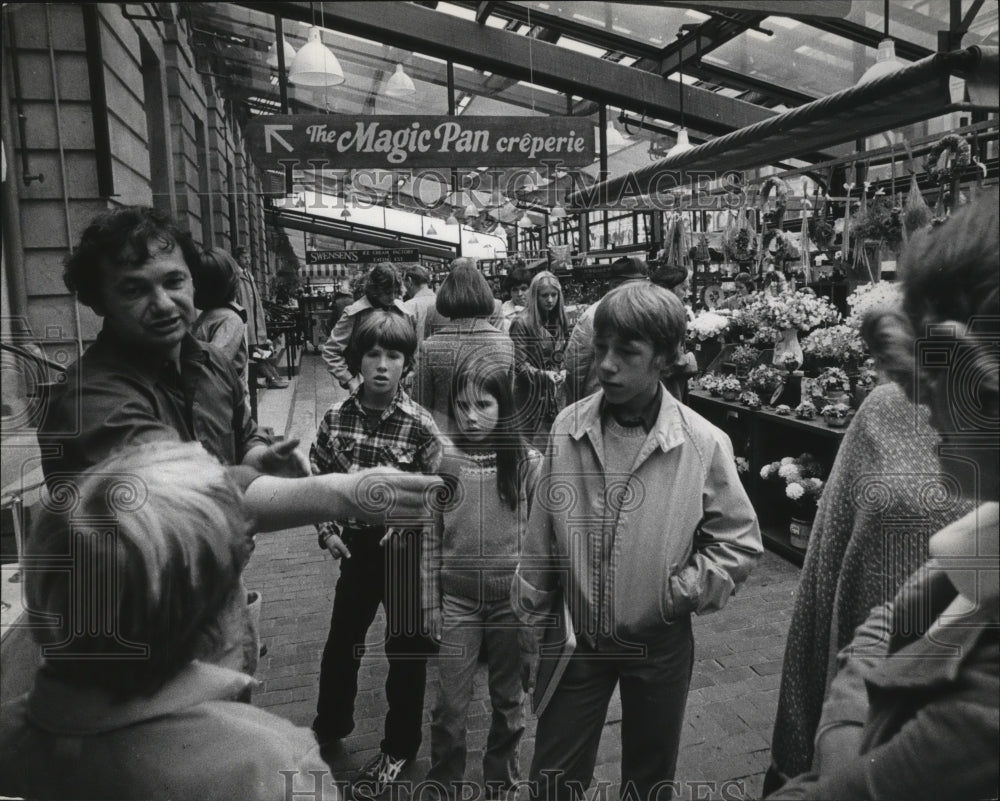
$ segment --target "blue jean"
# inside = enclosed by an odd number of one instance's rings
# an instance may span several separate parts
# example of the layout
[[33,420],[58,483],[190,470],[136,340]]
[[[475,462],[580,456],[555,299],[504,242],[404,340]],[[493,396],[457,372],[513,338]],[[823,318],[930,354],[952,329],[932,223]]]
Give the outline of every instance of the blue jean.
[[442,783],[451,790],[451,783],[461,781],[465,776],[467,749],[466,736],[468,713],[481,642],[485,641],[488,661],[488,679],[492,710],[492,719],[483,761],[483,776],[488,788],[509,789],[519,778],[519,744],[524,730],[523,697],[520,676],[520,649],[518,633],[521,626],[513,612],[509,598],[497,601],[480,601],[456,595],[442,594],[442,639],[438,660],[441,688],[434,710],[431,726],[431,767],[426,778]]
[[668,784],[674,779],[683,719],[693,665],[693,640],[689,615],[675,620],[655,644],[647,646],[647,655],[640,657],[594,650],[581,639],[551,700],[538,721],[534,756],[530,771],[532,797],[549,801],[581,798],[591,782],[608,706],[616,685],[620,685],[622,709],[621,797],[626,797],[626,784],[631,782],[635,790],[630,796],[646,801],[663,801],[673,796]]

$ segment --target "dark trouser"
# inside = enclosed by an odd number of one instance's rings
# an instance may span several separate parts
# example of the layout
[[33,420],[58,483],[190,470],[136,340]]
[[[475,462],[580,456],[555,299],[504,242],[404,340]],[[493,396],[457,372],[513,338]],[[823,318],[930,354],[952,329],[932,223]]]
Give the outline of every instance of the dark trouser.
[[388,706],[381,750],[396,758],[413,759],[420,746],[427,659],[434,646],[421,633],[420,570],[420,545],[418,532],[409,531],[396,534],[381,548],[378,543],[382,533],[370,530],[346,535],[352,558],[342,560],[329,633],[322,657],[317,715],[312,727],[322,737],[337,738],[345,736],[354,728],[353,716],[360,664],[365,651],[365,638],[381,602],[386,608],[386,634],[385,647],[389,668],[385,688]]
[[551,701],[538,721],[534,756],[530,771],[533,797],[549,801],[581,798],[591,783],[602,730],[615,685],[620,685],[622,720],[621,797],[652,801],[664,801],[673,797],[669,783],[673,782],[694,655],[690,618],[685,617],[672,623],[665,637],[650,647],[643,658],[594,651],[581,639]]

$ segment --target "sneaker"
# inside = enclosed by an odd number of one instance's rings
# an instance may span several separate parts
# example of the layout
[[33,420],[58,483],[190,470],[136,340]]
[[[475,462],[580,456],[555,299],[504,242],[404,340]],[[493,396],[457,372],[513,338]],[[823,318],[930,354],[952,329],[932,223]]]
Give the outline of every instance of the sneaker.
[[394,758],[380,751],[361,771],[355,783],[355,791],[361,791],[364,796],[373,798],[382,794],[391,783],[395,782],[409,760]]
[[267,381],[266,387],[270,389],[283,389],[289,387],[289,381],[282,379],[271,379]]

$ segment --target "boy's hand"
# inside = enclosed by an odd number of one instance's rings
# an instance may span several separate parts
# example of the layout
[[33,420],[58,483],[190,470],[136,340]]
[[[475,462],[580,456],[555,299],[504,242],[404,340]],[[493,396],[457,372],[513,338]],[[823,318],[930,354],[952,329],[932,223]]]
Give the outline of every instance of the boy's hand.
[[340,559],[342,558],[351,559],[351,553],[339,535],[331,532],[324,540],[324,546],[330,553],[334,559]]
[[536,683],[538,668],[540,631],[534,627],[522,627],[518,633],[520,653],[520,674],[522,686],[525,693],[532,693]]
[[279,477],[296,478],[310,475],[310,466],[307,458],[296,449],[300,442],[298,437],[277,442],[270,446],[258,446],[250,450],[243,459],[243,464],[253,467],[265,474]]
[[442,638],[443,625],[442,618],[442,612],[440,607],[423,609],[423,624],[426,635],[432,640],[439,643]]
[[345,499],[351,506],[343,516],[352,517],[377,525],[409,527],[419,527],[431,522],[434,496],[443,490],[444,482],[437,476],[414,473],[406,473],[390,466],[367,469],[340,476],[351,481],[344,494]]

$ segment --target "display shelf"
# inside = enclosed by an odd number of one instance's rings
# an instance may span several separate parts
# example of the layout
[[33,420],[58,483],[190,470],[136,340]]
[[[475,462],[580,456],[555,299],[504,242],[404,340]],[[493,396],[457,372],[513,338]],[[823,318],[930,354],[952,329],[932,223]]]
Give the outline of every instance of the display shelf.
[[805,551],[792,545],[790,539],[787,521],[783,524],[775,523],[761,524],[761,532],[763,543],[768,550],[781,556],[799,567],[803,566],[805,555]]
[[688,405],[726,433],[732,441],[735,454],[747,458],[750,468],[743,482],[760,520],[765,547],[801,567],[805,552],[791,545],[788,527],[790,508],[783,514],[788,504],[774,485],[760,478],[760,468],[785,456],[795,456],[808,451],[820,461],[828,476],[846,429],[829,427],[821,421],[801,420],[791,416],[782,416],[769,409],[752,410],[741,404],[714,397],[701,390],[691,390],[688,396]]

